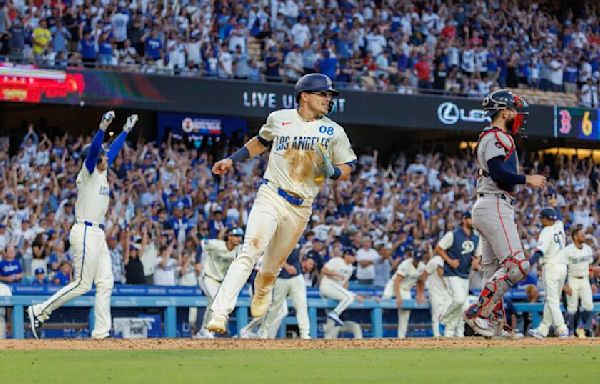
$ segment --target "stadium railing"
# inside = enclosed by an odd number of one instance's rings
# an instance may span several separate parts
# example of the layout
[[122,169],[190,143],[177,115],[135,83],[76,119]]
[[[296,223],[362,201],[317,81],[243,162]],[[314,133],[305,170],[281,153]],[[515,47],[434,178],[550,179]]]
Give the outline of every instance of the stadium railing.
[[[202,296],[199,289],[194,287],[121,286],[116,286],[111,299],[111,308],[163,308],[164,333],[165,337],[177,337],[177,308],[188,307],[206,307],[207,303],[206,297]],[[12,327],[14,339],[22,339],[25,335],[25,318],[24,309],[29,305],[42,302],[55,290],[61,287],[40,287],[13,286],[13,296],[6,296],[0,297],[0,307],[13,307]],[[351,305],[350,309],[370,311],[372,337],[377,338],[383,337],[383,311],[397,309],[395,300],[381,300],[373,298],[366,298],[363,303],[355,302]],[[317,338],[318,309],[330,309],[337,305],[337,301],[320,298],[317,290],[311,289],[308,293],[308,308],[311,333],[311,337]],[[514,301],[515,310],[519,313],[531,313],[534,328],[540,322],[544,304],[542,302],[530,303],[516,301],[526,299],[524,291],[516,290],[510,293]],[[235,312],[236,327],[238,332],[248,324],[250,301],[245,287],[238,300]],[[89,329],[93,328],[94,310],[94,291],[88,293],[65,304],[66,307],[76,307],[89,308]],[[403,300],[403,309],[430,310],[430,303],[418,304],[413,300]],[[371,290],[357,290],[357,294],[376,297],[380,296],[381,290]],[[594,295],[595,303],[594,312],[600,312],[600,295]],[[292,307],[291,301],[287,304]]]

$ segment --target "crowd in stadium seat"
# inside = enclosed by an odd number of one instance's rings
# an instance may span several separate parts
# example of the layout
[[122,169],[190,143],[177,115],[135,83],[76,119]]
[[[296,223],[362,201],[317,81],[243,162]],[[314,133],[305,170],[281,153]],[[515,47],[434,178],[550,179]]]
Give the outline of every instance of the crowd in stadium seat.
[[133,71],[173,73],[185,76],[205,76],[292,83],[303,74],[316,71],[327,74],[340,84],[354,89],[405,93],[430,92],[479,97],[495,86],[567,93],[574,103],[598,108],[598,82],[600,78],[600,28],[598,3],[586,2],[583,8],[558,11],[553,2],[477,1],[464,3],[354,0],[325,0],[309,1],[287,0],[214,1],[202,0],[160,1],[156,0],[51,1],[51,6],[40,0],[0,0],[0,56],[9,61],[32,60],[42,65],[60,66],[119,67]]
[[[109,171],[111,202],[106,221],[106,231],[116,284],[196,285],[196,277],[200,269],[201,239],[222,237],[226,229],[245,225],[266,163],[266,156],[239,164],[234,174],[219,178],[211,174],[212,153],[230,152],[233,145],[226,139],[200,149],[188,148],[184,142],[170,135],[161,145],[141,142],[127,144]],[[302,268],[307,285],[315,285],[320,269],[329,258],[341,255],[345,249],[353,248],[359,259],[372,259],[373,267],[361,272],[361,282],[382,288],[397,264],[417,248],[429,255],[443,234],[459,225],[461,213],[471,208],[476,177],[474,159],[469,150],[453,156],[437,153],[421,153],[413,158],[396,151],[389,164],[383,164],[377,151],[365,150],[359,157],[358,165],[349,182],[327,183],[314,202],[314,214],[301,240]],[[75,179],[82,166],[78,153],[90,138],[63,136],[50,138],[35,131],[32,124],[14,154],[10,157],[7,140],[0,141],[0,282],[26,284],[67,283],[72,269],[68,238],[69,230],[74,221]],[[517,221],[526,253],[530,256],[540,230],[538,211],[549,203],[559,208],[567,229],[575,225],[583,225],[593,249],[598,249],[597,239],[600,234],[600,166],[587,159],[556,157],[552,164],[544,164],[530,156],[523,156],[523,165],[528,172],[541,172],[551,179],[545,192],[536,192],[521,186],[517,199]],[[471,288],[481,288],[481,274],[476,264],[471,277]],[[536,268],[525,284],[536,284]]]

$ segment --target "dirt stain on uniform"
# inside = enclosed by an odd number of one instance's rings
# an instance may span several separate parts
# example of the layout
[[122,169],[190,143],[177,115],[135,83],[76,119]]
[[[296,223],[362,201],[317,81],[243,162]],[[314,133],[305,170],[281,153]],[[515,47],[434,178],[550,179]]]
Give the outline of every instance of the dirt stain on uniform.
[[321,160],[315,152],[310,150],[288,149],[283,156],[287,160],[290,177],[295,181],[302,182],[308,179],[314,179],[315,173],[315,168]]

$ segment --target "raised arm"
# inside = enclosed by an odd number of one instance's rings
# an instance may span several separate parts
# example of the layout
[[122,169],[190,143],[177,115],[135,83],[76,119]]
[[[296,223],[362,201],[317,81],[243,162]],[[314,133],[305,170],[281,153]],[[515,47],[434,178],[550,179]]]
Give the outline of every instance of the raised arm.
[[113,163],[126,140],[128,134],[135,125],[138,119],[137,114],[133,114],[127,118],[126,122],[123,126],[123,130],[119,136],[114,140],[109,149],[108,154],[108,161],[109,167]]
[[102,144],[104,138],[104,134],[106,130],[114,118],[115,116],[114,111],[108,111],[103,115],[102,120],[99,125],[99,129],[92,140],[89,150],[85,160],[85,166],[89,173],[92,174],[96,166],[96,160]]

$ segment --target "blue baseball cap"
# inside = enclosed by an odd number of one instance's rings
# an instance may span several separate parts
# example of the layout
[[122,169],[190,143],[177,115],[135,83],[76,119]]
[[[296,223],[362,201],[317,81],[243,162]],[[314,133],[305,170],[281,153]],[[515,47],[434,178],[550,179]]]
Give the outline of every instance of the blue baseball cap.
[[354,256],[355,254],[355,252],[353,248],[351,247],[346,247],[345,249],[344,247],[343,253],[346,254]]
[[229,235],[236,236],[244,236],[244,232],[243,229],[239,228],[234,228],[230,230]]
[[463,211],[461,215],[461,219],[470,218],[472,217],[472,215],[470,211]]
[[43,268],[39,267],[34,270],[34,275],[43,274],[45,274],[45,270]]
[[413,254],[413,259],[418,260],[416,261],[421,261],[423,258],[424,252],[420,249],[416,249]]
[[557,220],[558,218],[558,216],[556,212],[553,208],[549,207],[546,207],[542,209],[539,214],[540,219],[544,219],[543,218],[551,220]]

